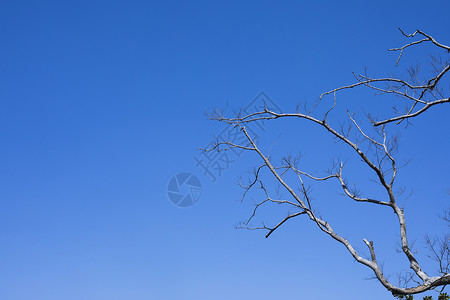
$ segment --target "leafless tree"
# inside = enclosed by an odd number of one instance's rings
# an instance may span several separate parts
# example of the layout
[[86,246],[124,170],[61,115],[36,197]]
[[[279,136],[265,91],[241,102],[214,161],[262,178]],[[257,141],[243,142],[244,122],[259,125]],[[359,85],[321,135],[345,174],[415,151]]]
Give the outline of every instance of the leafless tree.
[[450,209],[445,209],[442,215],[442,219],[448,223],[448,226],[450,226]]
[[[322,94],[310,108],[298,109],[291,113],[280,113],[267,108],[248,114],[238,114],[233,117],[226,117],[223,112],[216,110],[209,115],[211,119],[230,124],[240,129],[245,137],[245,144],[229,140],[218,140],[214,146],[202,151],[224,151],[237,148],[255,153],[262,161],[247,184],[240,184],[244,188],[243,199],[253,189],[260,189],[266,196],[257,203],[250,217],[242,224],[241,228],[267,230],[267,238],[283,224],[293,218],[304,216],[311,220],[324,233],[344,246],[356,261],[371,269],[381,284],[392,293],[398,295],[414,294],[450,284],[449,263],[449,234],[437,239],[426,237],[426,244],[430,252],[430,256],[439,263],[439,274],[435,276],[428,275],[418,262],[408,240],[407,229],[404,211],[393,188],[399,168],[395,156],[398,145],[398,137],[387,133],[389,129],[402,122],[406,125],[414,118],[426,112],[435,105],[450,103],[448,77],[450,67],[448,56],[450,48],[423,32],[419,30],[411,34],[402,33],[405,38],[414,40],[401,47],[388,50],[399,53],[396,65],[398,65],[405,50],[428,43],[440,51],[444,57],[435,56],[431,57],[433,70],[425,80],[416,68],[410,68],[405,80],[396,75],[384,78],[374,78],[366,74],[353,74],[356,80],[354,84],[340,87]],[[337,181],[343,194],[356,202],[361,202],[383,207],[394,212],[397,218],[400,237],[401,251],[408,259],[412,272],[409,280],[405,280],[405,286],[394,285],[384,273],[377,259],[375,246],[372,240],[362,239],[370,252],[370,257],[364,258],[348,240],[334,230],[331,224],[317,213],[312,204],[310,187],[305,181],[311,182]],[[336,161],[325,176],[317,176],[299,168],[298,159],[286,155],[280,164],[275,164],[269,155],[264,153],[247,128],[251,123],[282,118],[293,118],[315,124],[337,140],[343,143],[349,151],[353,152],[374,175],[385,196],[381,199],[365,196],[356,188],[352,188],[344,176],[345,162]],[[364,128],[354,115],[347,111],[347,125],[335,125],[327,118],[336,108],[336,96],[340,91],[354,88],[360,86],[365,87],[385,95],[396,95],[408,103],[404,110],[394,109],[395,115],[380,119],[367,113],[367,121],[372,125],[370,130]],[[272,226],[251,227],[251,222],[259,208],[271,203],[275,203],[289,207],[290,213]],[[272,195],[262,174],[267,171],[290,196],[286,199]],[[327,95],[333,96],[333,103],[318,114],[318,106],[323,106]],[[295,187],[285,177],[289,175],[298,179]],[[448,219],[448,210],[444,217]]]

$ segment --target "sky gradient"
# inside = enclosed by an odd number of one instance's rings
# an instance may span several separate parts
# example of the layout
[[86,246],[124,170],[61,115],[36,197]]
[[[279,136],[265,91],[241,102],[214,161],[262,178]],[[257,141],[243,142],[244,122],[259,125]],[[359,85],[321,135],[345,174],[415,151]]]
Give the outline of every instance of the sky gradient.
[[[433,48],[425,47],[407,53],[400,67],[395,68],[396,55],[386,49],[403,45],[405,41],[397,28],[401,27],[408,33],[420,28],[445,44],[450,43],[448,20],[450,1],[338,1],[28,1],[3,2],[0,6],[0,269],[0,299],[11,300],[154,300],[327,299],[368,300],[393,299],[377,280],[365,280],[372,275],[369,269],[356,263],[342,246],[321,233],[306,219],[295,219],[266,239],[263,232],[236,230],[233,225],[249,216],[252,210],[251,201],[241,203],[237,178],[259,162],[252,154],[244,153],[214,183],[195,165],[196,149],[207,146],[224,127],[206,118],[205,113],[216,106],[227,107],[229,112],[244,107],[263,91],[284,111],[294,111],[298,103],[312,101],[325,91],[354,82],[352,72],[368,72],[380,77],[394,72],[401,73],[409,64],[422,63]],[[436,216],[449,205],[449,105],[443,105],[428,112],[401,134],[399,157],[412,162],[399,173],[399,185],[416,190],[405,206],[410,236],[423,249],[423,235],[448,233],[448,227]],[[338,194],[335,186],[317,186],[314,190],[319,210],[334,222],[336,229],[364,252],[363,237],[374,240],[386,270],[394,278],[399,270],[408,268],[407,260],[394,247],[399,234],[394,214],[383,209],[352,203]],[[302,123],[280,122],[271,124],[262,137],[267,148],[276,141],[273,154],[304,152],[304,168],[316,172],[326,170],[332,158],[348,155],[319,128]],[[183,172],[193,173],[201,181],[203,189],[198,203],[188,208],[178,208],[169,201],[166,187],[173,176]],[[342,93],[342,107],[388,113],[392,104],[364,89]],[[376,189],[363,180],[367,174],[357,168],[357,158],[355,165],[349,164],[349,172],[368,192]],[[419,252],[418,257],[431,272],[436,268],[426,260],[426,253]],[[268,212],[260,219],[270,221],[273,215]]]

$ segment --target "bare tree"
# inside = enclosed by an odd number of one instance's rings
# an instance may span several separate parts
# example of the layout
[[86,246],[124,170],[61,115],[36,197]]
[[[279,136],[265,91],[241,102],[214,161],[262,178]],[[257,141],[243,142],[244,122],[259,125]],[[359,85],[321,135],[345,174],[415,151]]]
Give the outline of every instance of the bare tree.
[[450,226],[450,209],[445,209],[441,217],[442,217],[442,219],[448,223],[448,226]]
[[[210,114],[210,118],[239,128],[246,139],[246,143],[239,143],[229,140],[218,140],[214,146],[203,151],[225,151],[236,148],[255,153],[263,162],[256,168],[248,184],[241,184],[244,190],[243,199],[253,188],[263,191],[265,197],[256,203],[253,213],[239,228],[266,230],[268,237],[283,224],[289,220],[303,215],[316,224],[321,231],[344,246],[355,260],[371,269],[381,284],[395,295],[406,295],[419,293],[450,284],[449,263],[449,234],[436,239],[427,237],[426,244],[432,258],[439,264],[439,274],[431,276],[422,268],[415,256],[408,241],[407,228],[403,207],[398,202],[398,196],[393,189],[399,167],[395,157],[398,146],[398,136],[386,133],[402,121],[406,125],[414,118],[424,113],[437,104],[449,103],[449,85],[444,82],[447,78],[450,68],[448,57],[450,47],[440,43],[431,36],[419,30],[411,34],[406,34],[402,31],[403,36],[414,40],[401,47],[388,50],[400,53],[395,65],[398,65],[405,50],[428,43],[447,56],[443,58],[435,56],[431,57],[433,70],[425,79],[417,68],[409,68],[406,80],[396,76],[381,78],[373,78],[366,74],[353,74],[356,80],[354,84],[343,86],[322,94],[310,108],[297,108],[296,112],[288,113],[276,112],[267,108],[248,114],[238,114],[233,117],[225,117],[221,111],[217,110]],[[364,258],[347,239],[335,231],[330,223],[318,214],[312,204],[310,187],[307,182],[322,182],[336,180],[345,196],[355,201],[383,207],[394,212],[398,220],[401,250],[408,260],[412,272],[410,278],[405,281],[405,286],[394,285],[384,273],[377,259],[375,246],[372,240],[362,239],[370,252],[370,257]],[[345,165],[344,161],[336,161],[325,176],[317,176],[299,168],[298,159],[286,155],[280,164],[275,164],[269,155],[264,152],[246,128],[252,123],[282,118],[292,118],[311,123],[323,128],[325,132],[344,144],[349,151],[353,152],[374,175],[384,194],[381,199],[365,196],[356,188],[352,188],[344,176]],[[372,125],[370,130],[364,128],[354,115],[347,111],[347,125],[335,125],[327,118],[336,108],[336,94],[343,90],[354,88],[359,86],[365,87],[385,95],[395,95],[406,101],[407,105],[404,110],[394,107],[395,114],[381,119],[366,113],[368,123]],[[291,212],[272,226],[251,227],[251,222],[260,207],[273,203],[288,206]],[[266,171],[289,194],[287,199],[272,195],[262,174]],[[318,106],[323,106],[327,95],[333,95],[333,103],[318,114]],[[298,178],[297,184],[293,185],[285,178],[289,175]],[[448,218],[448,210],[444,217]]]

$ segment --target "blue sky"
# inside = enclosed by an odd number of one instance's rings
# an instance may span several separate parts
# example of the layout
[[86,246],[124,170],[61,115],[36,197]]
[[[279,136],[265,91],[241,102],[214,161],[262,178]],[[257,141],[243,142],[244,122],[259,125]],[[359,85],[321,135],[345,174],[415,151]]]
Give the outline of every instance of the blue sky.
[[[372,275],[368,269],[354,262],[344,248],[317,231],[313,225],[302,219],[294,220],[265,240],[263,232],[235,230],[234,225],[249,215],[252,208],[249,201],[241,204],[237,178],[258,162],[254,156],[245,153],[213,184],[195,164],[196,149],[207,145],[224,127],[206,119],[204,113],[216,106],[242,108],[264,90],[284,111],[292,111],[300,101],[312,101],[323,92],[354,81],[351,72],[362,72],[366,66],[370,73],[380,76],[404,70],[408,63],[415,63],[432,48],[413,50],[396,71],[394,67],[396,55],[386,50],[405,43],[397,27],[411,33],[418,28],[449,44],[448,1],[376,1],[370,2],[220,1],[2,1],[0,12],[0,206],[0,298],[9,300],[222,299],[393,299],[377,281],[363,279]],[[405,208],[411,237],[422,248],[424,234],[441,234],[449,229],[435,216],[448,205],[449,127],[447,120],[449,107],[444,105],[430,111],[402,133],[399,156],[412,161],[399,177],[399,184],[417,190]],[[399,235],[393,214],[381,209],[349,203],[334,190],[317,186],[316,200],[322,212],[334,221],[339,231],[363,250],[362,237],[373,239],[390,275],[409,266],[403,257],[392,246]],[[345,154],[326,148],[330,143],[321,130],[301,123],[272,123],[264,138],[268,146],[281,135],[273,151],[276,155],[292,151],[305,153],[305,167],[318,172],[327,168],[332,157]],[[179,172],[191,172],[201,180],[204,192],[196,205],[186,209],[177,208],[167,199],[166,188],[170,179]],[[379,110],[393,105],[362,89],[344,93],[342,100],[352,108]],[[420,251],[419,257],[431,272],[434,268]],[[268,212],[262,219],[270,220],[272,213]]]

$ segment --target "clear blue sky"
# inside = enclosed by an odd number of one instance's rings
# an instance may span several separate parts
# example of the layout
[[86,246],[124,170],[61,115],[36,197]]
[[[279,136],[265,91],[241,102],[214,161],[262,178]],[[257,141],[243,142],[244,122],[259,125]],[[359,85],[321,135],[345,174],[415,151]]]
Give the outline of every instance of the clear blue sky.
[[[215,106],[243,107],[264,90],[285,111],[293,110],[298,102],[312,100],[323,92],[353,81],[351,71],[362,72],[365,68],[380,76],[392,72],[396,56],[385,50],[405,43],[397,28],[410,32],[420,28],[445,43],[450,43],[448,16],[450,1],[308,1],[2,1],[0,8],[0,300],[126,300],[337,299],[393,299],[377,281],[363,279],[372,275],[368,269],[354,262],[344,248],[325,236],[305,220],[294,220],[266,240],[263,233],[236,230],[233,225],[250,214],[251,205],[239,203],[240,191],[235,180],[256,162],[250,154],[237,161],[213,184],[195,166],[196,148],[205,146],[221,129],[220,125],[206,120],[203,113]],[[402,137],[400,156],[413,159],[398,182],[416,190],[406,207],[411,237],[419,247],[423,246],[423,233],[438,234],[449,230],[436,216],[448,204],[449,130],[447,105],[423,115]],[[390,274],[409,266],[402,255],[396,254],[392,243],[399,237],[393,212],[350,204],[348,212],[361,208],[361,217],[347,212],[337,201],[349,202],[334,191],[317,188],[317,200],[324,214],[336,222],[337,230],[363,250],[362,237],[373,239]],[[319,150],[328,140],[315,142],[314,128],[307,131],[298,123],[292,139],[284,134],[273,151],[303,151],[307,158],[307,167],[314,171],[326,169],[331,157]],[[166,187],[172,176],[181,172],[193,172],[203,183],[203,195],[195,206],[185,209],[176,208],[167,198]],[[347,103],[375,109],[381,98],[361,97],[373,93],[361,90],[345,94]],[[418,257],[427,265],[425,252]],[[278,132],[267,132],[269,140]],[[328,205],[321,197],[330,198]]]

